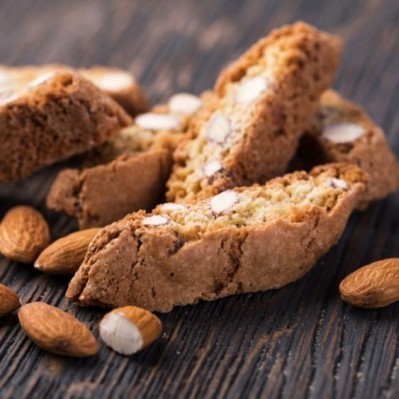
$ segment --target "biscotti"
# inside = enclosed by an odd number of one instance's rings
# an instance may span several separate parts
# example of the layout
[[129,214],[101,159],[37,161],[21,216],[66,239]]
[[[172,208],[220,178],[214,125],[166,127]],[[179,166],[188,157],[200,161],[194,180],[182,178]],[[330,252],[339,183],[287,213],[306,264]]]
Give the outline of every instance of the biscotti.
[[363,208],[372,201],[381,199],[399,188],[399,166],[386,138],[381,128],[375,124],[359,106],[343,98],[337,93],[331,90],[322,95],[318,111],[311,125],[301,140],[298,152],[297,165],[299,160],[303,166],[310,168],[320,164],[332,162],[350,162],[362,168],[369,176],[370,181],[360,203],[360,207]]
[[135,124],[122,130],[113,140],[86,155],[83,169],[67,169],[60,172],[50,189],[47,199],[47,204],[50,209],[64,212],[77,218],[79,227],[83,229],[91,227],[104,226],[123,217],[127,214],[140,209],[151,210],[164,199],[166,181],[170,174],[172,159],[172,153],[177,144],[181,140],[188,125],[195,114],[201,109],[202,99],[187,93],[180,93],[171,97],[167,104],[155,107],[152,112],[143,114],[136,118]]
[[[110,96],[124,108],[127,112],[133,116],[145,112],[149,109],[149,103],[146,95],[144,91],[131,74],[118,68],[112,67],[97,66],[87,69],[77,69],[79,73],[99,88]],[[10,90],[26,85],[35,80],[46,76],[50,76],[55,71],[70,68],[62,65],[54,64],[40,66],[24,66],[14,67],[0,66],[0,85],[3,89]]]
[[0,97],[0,140],[2,144],[0,148],[0,182],[14,182],[31,174],[42,167],[86,151],[100,145],[114,136],[124,127],[131,124],[131,119],[118,104],[89,81],[73,71],[65,69],[56,71],[49,75],[39,77],[31,82],[8,90],[3,85]]
[[339,238],[350,214],[365,189],[366,180],[362,171],[355,166],[342,164],[331,164],[314,169],[311,173],[297,172],[273,179],[263,186],[236,188],[198,202],[168,203],[160,205],[150,214],[140,211],[102,229],[90,244],[85,260],[70,284],[67,296],[81,305],[98,305],[114,307],[129,305],[136,305],[151,310],[166,312],[177,306],[196,303],[200,300],[212,300],[234,294],[260,291],[280,287],[302,277]]
[[299,23],[273,31],[268,37],[259,41],[220,75],[215,89],[218,100],[212,104],[212,110],[202,123],[195,125],[196,131],[190,134],[194,139],[183,144],[176,152],[173,174],[168,182],[168,200],[173,201],[206,197],[232,187],[261,183],[284,172],[295,152],[300,136],[308,125],[317,108],[319,97],[330,85],[339,61],[341,50],[341,43],[339,39],[303,23]]

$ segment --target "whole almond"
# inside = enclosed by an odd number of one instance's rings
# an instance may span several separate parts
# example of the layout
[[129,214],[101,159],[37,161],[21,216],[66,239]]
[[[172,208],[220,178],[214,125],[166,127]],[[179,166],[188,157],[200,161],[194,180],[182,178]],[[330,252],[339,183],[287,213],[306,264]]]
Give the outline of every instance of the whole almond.
[[74,317],[63,311],[57,308],[42,302],[34,302],[22,306],[18,314],[19,319],[22,327],[25,332],[37,346],[51,353],[59,355],[74,357],[85,357],[95,355],[99,350],[99,345],[94,336],[85,325]]
[[128,306],[117,308],[105,315],[100,324],[100,335],[102,340],[112,349],[117,352],[126,355],[131,355],[145,348],[157,339],[160,335],[162,331],[162,323],[154,314],[144,309],[133,306]]
[[11,260],[18,261],[24,263],[33,263],[37,256],[50,242],[50,234],[48,225],[41,213],[40,213],[33,208],[28,206],[18,206],[9,210],[4,217],[0,226],[0,252],[5,256]]
[[7,287],[1,284],[0,285],[0,317],[7,315],[7,314],[12,312],[20,307],[21,305],[20,299],[16,293]]
[[365,308],[378,308],[386,306],[399,300],[399,258],[392,258],[375,262],[360,268],[347,276],[341,283],[339,287],[341,298],[345,301],[355,306]]
[[41,271],[56,274],[69,275],[75,273],[83,261],[89,244],[100,229],[101,228],[93,228],[72,233],[55,241],[49,246],[43,250],[33,265]]

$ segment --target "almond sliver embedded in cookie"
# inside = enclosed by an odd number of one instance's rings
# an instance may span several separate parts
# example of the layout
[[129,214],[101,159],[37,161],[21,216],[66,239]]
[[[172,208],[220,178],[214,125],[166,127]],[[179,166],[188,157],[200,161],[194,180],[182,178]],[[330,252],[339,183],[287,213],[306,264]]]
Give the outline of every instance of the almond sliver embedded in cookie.
[[268,89],[269,83],[265,77],[258,76],[243,82],[237,86],[236,95],[236,101],[241,104],[247,104],[252,102],[258,98],[264,91]]
[[171,115],[160,114],[154,113],[146,113],[138,116],[135,121],[136,125],[144,129],[154,130],[158,131],[163,130],[176,130],[180,128],[181,124],[179,119]]
[[53,71],[51,72],[43,73],[29,83],[27,85],[28,88],[35,88],[43,84],[54,77],[57,74]]
[[128,89],[136,83],[132,75],[124,72],[110,72],[106,73],[100,77],[95,77],[94,82],[97,86],[103,90],[114,92],[119,92],[119,91]]
[[341,124],[328,125],[323,129],[322,136],[324,138],[331,142],[339,144],[340,143],[349,143],[355,141],[366,133],[365,129],[361,126],[357,124],[351,123],[343,123]]
[[194,95],[187,93],[179,93],[172,96],[169,100],[168,105],[170,112],[179,114],[185,114],[190,115],[195,113],[202,105],[202,100],[198,97]]
[[165,203],[159,206],[163,209],[161,210],[163,210],[169,211],[168,210],[174,211],[177,210],[187,210],[187,209],[184,205],[176,203],[168,202],[170,203]]
[[216,160],[211,160],[204,165],[203,170],[204,174],[206,177],[210,177],[212,176],[219,171],[220,171],[224,168],[223,167],[220,161]]
[[168,218],[160,215],[153,215],[148,217],[147,217],[142,220],[142,224],[146,225],[157,226],[165,225],[169,223],[170,221]]
[[334,188],[338,188],[343,190],[347,190],[349,187],[347,182],[341,179],[333,178],[332,177],[329,181],[330,186]]
[[235,192],[231,190],[227,190],[213,197],[210,201],[210,205],[211,209],[215,214],[219,214],[227,210],[233,206],[238,200],[238,196],[237,196],[236,192]]
[[221,114],[215,114],[211,119],[208,124],[206,128],[206,135],[208,139],[219,144],[221,144],[225,142],[227,138],[232,132],[232,128],[230,120]]

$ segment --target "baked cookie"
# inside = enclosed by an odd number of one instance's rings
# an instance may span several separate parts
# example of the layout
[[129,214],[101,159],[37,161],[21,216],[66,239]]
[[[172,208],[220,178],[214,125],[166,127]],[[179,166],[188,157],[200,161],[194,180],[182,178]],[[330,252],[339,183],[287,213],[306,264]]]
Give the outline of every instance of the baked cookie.
[[172,162],[172,153],[187,127],[191,119],[202,106],[202,100],[198,97],[185,93],[179,93],[172,97],[166,105],[155,107],[151,113],[142,114],[136,118],[135,124],[122,130],[113,140],[84,156],[84,169],[67,169],[59,173],[50,190],[47,199],[48,208],[58,211],[62,211],[76,218],[81,229],[97,226],[104,226],[123,217],[130,212],[142,209],[150,210],[164,198],[166,180],[169,176]]
[[332,162],[347,162],[355,164],[364,170],[369,176],[370,181],[366,190],[361,199],[360,207],[364,208],[370,202],[384,198],[399,187],[399,166],[381,128],[375,124],[359,106],[343,98],[337,93],[331,90],[325,93],[321,98],[319,109],[311,125],[301,140],[296,161],[297,166],[298,158],[303,166],[310,168],[320,164]]
[[[133,116],[145,112],[149,109],[149,103],[143,90],[131,74],[123,70],[113,67],[94,66],[88,69],[82,69],[76,70],[83,76],[109,95],[124,108],[127,112]],[[0,66],[0,86],[2,90],[13,90],[22,86],[28,85],[30,82],[43,76],[49,76],[55,71],[70,68],[66,66],[55,64],[40,66],[24,66],[14,67]]]
[[243,187],[225,191],[213,197],[196,202],[168,203],[160,205],[150,214],[140,211],[102,229],[90,244],[85,260],[69,285],[67,297],[82,305],[98,305],[114,307],[129,305],[136,305],[150,310],[168,312],[175,306],[193,304],[201,300],[212,300],[234,294],[261,291],[280,287],[301,278],[339,238],[350,214],[364,191],[366,182],[363,172],[353,165],[331,164],[316,168],[311,173],[297,172],[273,179],[264,186]]
[[49,74],[42,75],[30,82],[14,86],[0,85],[0,182],[14,182],[27,176],[42,167],[86,151],[100,145],[114,136],[124,127],[131,124],[131,119],[119,105],[85,78],[71,70],[60,69]]
[[304,23],[297,23],[274,31],[267,37],[259,41],[234,63],[221,73],[216,85],[217,101],[212,103],[212,109],[200,124],[194,126],[195,131],[189,133],[193,140],[185,142],[176,152],[174,169],[168,184],[169,190],[167,196],[170,201],[207,197],[231,187],[249,185],[256,182],[261,183],[284,172],[295,153],[300,136],[308,125],[317,108],[319,97],[330,85],[339,61],[341,50],[341,41],[336,37],[320,31]]

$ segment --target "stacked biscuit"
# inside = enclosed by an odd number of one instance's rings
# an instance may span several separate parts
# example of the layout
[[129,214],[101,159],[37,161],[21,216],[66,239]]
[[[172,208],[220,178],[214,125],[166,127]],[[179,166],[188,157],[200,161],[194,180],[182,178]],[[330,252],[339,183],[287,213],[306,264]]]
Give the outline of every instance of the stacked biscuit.
[[[303,276],[339,238],[352,211],[362,208],[396,190],[399,184],[399,168],[382,131],[361,109],[330,90],[341,52],[341,41],[302,22],[276,30],[258,42],[220,74],[213,91],[198,97],[187,94],[174,95],[167,103],[131,120],[126,111],[135,114],[148,108],[142,90],[121,71],[100,69],[73,71],[61,66],[42,67],[42,75],[21,83],[23,70],[3,71],[15,74],[16,87],[2,97],[3,132],[22,147],[27,133],[28,147],[34,149],[34,156],[24,159],[19,152],[14,159],[4,157],[0,162],[0,177],[5,181],[20,178],[51,162],[84,152],[81,169],[62,170],[51,188],[47,201],[49,207],[76,217],[81,228],[105,225],[128,215],[100,231],[90,245],[84,261],[70,284],[67,296],[82,305],[122,306],[132,304],[159,311],[170,311],[173,307],[235,294],[278,288]],[[15,123],[20,115],[28,115],[26,124]]]

